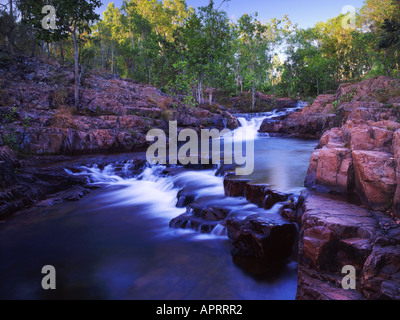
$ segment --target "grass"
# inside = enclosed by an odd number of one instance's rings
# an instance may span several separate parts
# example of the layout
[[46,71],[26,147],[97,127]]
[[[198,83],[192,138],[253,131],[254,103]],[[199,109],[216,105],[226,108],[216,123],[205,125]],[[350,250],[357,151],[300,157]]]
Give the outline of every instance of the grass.
[[152,104],[156,106],[160,109],[163,110],[167,110],[171,105],[173,101],[173,98],[171,97],[165,97],[153,96],[149,96],[148,98],[147,96],[147,101]]
[[59,109],[58,110],[51,120],[51,127],[60,128],[65,128],[78,129],[78,127],[73,120],[73,114],[75,113],[74,108],[64,106]]
[[376,100],[380,103],[386,104],[390,99],[396,97],[400,97],[400,87],[396,87],[391,89],[389,88],[376,89],[374,93],[374,96]]
[[54,93],[53,99],[53,103],[56,108],[62,107],[66,105],[66,102],[68,97],[68,93],[67,89],[62,88],[58,88]]

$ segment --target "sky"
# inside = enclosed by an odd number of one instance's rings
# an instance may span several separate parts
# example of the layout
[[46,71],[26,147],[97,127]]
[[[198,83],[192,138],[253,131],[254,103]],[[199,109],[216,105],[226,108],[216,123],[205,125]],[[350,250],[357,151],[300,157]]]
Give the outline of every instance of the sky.
[[[314,26],[318,21],[325,21],[342,13],[342,8],[347,5],[350,5],[357,9],[363,6],[364,0],[232,0],[222,4],[221,9],[227,12],[229,18],[235,20],[245,13],[251,14],[258,11],[258,19],[262,21],[268,21],[272,18],[282,18],[286,13],[293,23],[297,23],[300,27],[305,28]],[[204,6],[208,4],[210,0],[186,0],[188,4],[193,7]],[[103,5],[99,12],[102,13],[110,2],[114,2],[117,7],[121,6],[123,0],[117,0],[111,1],[103,0]],[[214,0],[216,7],[220,5],[223,0]]]

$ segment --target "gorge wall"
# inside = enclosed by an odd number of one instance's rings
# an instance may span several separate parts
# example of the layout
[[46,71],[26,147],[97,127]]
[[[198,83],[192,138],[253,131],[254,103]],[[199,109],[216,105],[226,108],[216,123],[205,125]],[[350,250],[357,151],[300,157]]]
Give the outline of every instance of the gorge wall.
[[[379,77],[356,84],[342,84],[335,95],[320,95],[313,104],[296,113],[290,115],[284,120],[264,123],[260,131],[276,135],[288,135],[306,138],[320,138],[317,149],[313,153],[304,186],[314,191],[303,194],[305,200],[297,212],[297,222],[300,228],[299,254],[299,279],[297,299],[400,299],[400,173],[400,81],[385,77]],[[343,276],[341,270],[346,264],[356,267],[357,290],[343,290],[341,283]]]

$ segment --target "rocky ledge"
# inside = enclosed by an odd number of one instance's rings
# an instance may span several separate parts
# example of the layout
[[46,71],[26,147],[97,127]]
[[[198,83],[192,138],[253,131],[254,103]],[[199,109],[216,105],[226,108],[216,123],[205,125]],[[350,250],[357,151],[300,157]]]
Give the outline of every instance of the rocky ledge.
[[[400,299],[400,223],[384,213],[367,209],[327,195],[308,194],[299,210],[300,219],[299,264],[299,274],[297,299],[304,300],[325,300]],[[345,275],[341,273],[342,268],[347,265],[355,266],[356,272],[356,290],[344,290],[342,286],[342,280]]]
[[[335,95],[320,95],[311,105],[278,121],[266,120],[259,131],[277,135],[287,135],[299,137],[320,139],[318,146],[312,156],[304,185],[313,192],[304,193],[295,210],[286,211],[286,216],[297,222],[300,231],[298,256],[299,272],[297,299],[304,300],[391,299],[400,300],[400,186],[399,182],[400,152],[400,80],[383,77],[379,77],[356,84],[342,84]],[[341,283],[344,276],[341,269],[347,265],[355,266],[356,272],[356,290],[344,290]]]
[[[67,201],[77,201],[89,192],[94,187],[88,186],[88,181],[85,177],[68,174],[65,169],[68,168],[74,172],[77,165],[87,163],[87,159],[83,158],[81,159],[70,157],[57,157],[53,156],[45,158],[40,157],[29,160],[18,160],[15,154],[8,146],[0,147],[0,221],[6,219],[15,213],[33,207],[45,207]],[[131,175],[139,173],[146,164],[145,160],[139,157],[133,160],[129,157],[131,164],[129,168]],[[99,167],[103,166],[100,162]]]
[[[316,136],[322,134],[317,148],[312,156],[305,183],[306,187],[320,193],[309,194],[297,214],[302,216],[300,223],[298,299],[400,299],[400,218],[400,186],[399,182],[400,154],[400,81],[384,77],[380,77],[355,84],[346,84],[341,86],[333,100],[326,105],[325,110],[327,122],[316,132]],[[344,265],[355,266],[357,273],[357,290],[343,290],[341,284],[342,277],[341,270]],[[332,98],[322,96],[323,100]]]
[[221,106],[204,105],[193,108],[186,107],[180,98],[174,98],[163,93],[156,88],[112,75],[95,72],[86,72],[81,76],[80,102],[79,106],[74,106],[73,82],[74,77],[71,69],[61,65],[56,61],[37,58],[20,57],[7,64],[0,64],[0,145],[7,145],[21,153],[30,155],[85,154],[104,152],[125,152],[144,149],[148,146],[146,135],[149,130],[155,128],[166,129],[169,121],[177,121],[179,128],[192,128],[196,130],[209,127],[221,129],[226,127],[232,129],[239,127],[237,119]]

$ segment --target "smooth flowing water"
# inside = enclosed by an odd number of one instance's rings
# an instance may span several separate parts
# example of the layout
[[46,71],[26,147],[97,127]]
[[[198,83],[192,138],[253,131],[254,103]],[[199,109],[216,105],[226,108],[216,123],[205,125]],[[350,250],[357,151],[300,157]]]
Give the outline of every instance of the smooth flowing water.
[[[255,279],[234,265],[230,253],[231,245],[222,226],[217,226],[212,234],[204,235],[190,229],[182,230],[169,228],[170,220],[187,211],[176,207],[178,191],[184,187],[201,200],[231,208],[233,212],[244,216],[264,211],[242,199],[224,197],[223,178],[215,176],[215,170],[196,171],[179,168],[171,175],[166,175],[162,166],[149,167],[140,175],[135,177],[129,176],[129,162],[122,165],[111,164],[101,169],[96,166],[81,167],[81,173],[88,177],[91,184],[102,186],[77,202],[65,203],[26,214],[17,215],[0,226],[0,299],[221,299],[244,300],[294,299],[297,285],[297,265],[292,263],[262,279]],[[275,112],[240,119],[242,127],[237,130],[249,130],[255,142],[255,170],[252,177],[257,183],[267,183],[282,191],[299,191],[302,187],[311,153],[318,142],[286,138],[273,138],[256,134],[264,118],[277,116]],[[57,273],[57,289],[46,291],[41,289],[41,268],[46,265],[54,265]],[[276,214],[274,207],[269,213]]]

